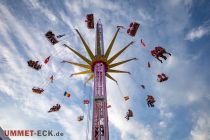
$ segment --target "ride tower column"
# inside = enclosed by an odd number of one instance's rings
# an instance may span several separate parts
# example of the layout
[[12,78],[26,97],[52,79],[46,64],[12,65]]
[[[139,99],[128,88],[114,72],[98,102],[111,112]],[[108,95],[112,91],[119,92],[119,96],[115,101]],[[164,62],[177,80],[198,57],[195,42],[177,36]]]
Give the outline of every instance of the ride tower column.
[[107,102],[106,85],[106,73],[107,67],[103,60],[104,50],[103,33],[103,29],[100,19],[97,23],[96,30],[96,41],[95,52],[96,60],[93,66],[94,78],[94,85],[93,106],[92,133],[92,140],[109,140],[108,120]]

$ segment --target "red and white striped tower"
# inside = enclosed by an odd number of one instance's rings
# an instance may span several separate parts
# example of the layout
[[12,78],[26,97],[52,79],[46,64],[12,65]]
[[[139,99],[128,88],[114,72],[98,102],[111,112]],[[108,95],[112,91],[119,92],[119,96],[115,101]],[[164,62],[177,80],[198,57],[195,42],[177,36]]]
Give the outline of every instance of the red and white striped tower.
[[[106,86],[106,76],[105,76],[107,69],[106,63],[103,61],[99,59],[97,62],[96,60],[93,67],[94,77],[94,87],[93,106],[93,110],[92,129],[92,140],[107,140],[109,139],[108,120],[107,101]],[[99,20],[96,27],[96,42],[95,57],[98,58],[102,56],[103,58],[104,52],[103,31],[103,28],[101,23],[100,20]],[[99,53],[101,56],[97,56]],[[97,46],[100,44],[100,47]]]

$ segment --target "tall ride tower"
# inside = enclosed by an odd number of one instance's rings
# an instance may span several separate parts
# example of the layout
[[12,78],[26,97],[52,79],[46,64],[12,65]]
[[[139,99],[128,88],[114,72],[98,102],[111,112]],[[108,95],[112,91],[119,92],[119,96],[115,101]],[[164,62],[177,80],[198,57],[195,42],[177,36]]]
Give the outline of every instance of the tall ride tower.
[[69,46],[65,44],[63,45],[69,49],[79,57],[86,63],[82,64],[75,62],[68,61],[64,60],[63,62],[64,62],[84,68],[85,69],[87,70],[84,71],[72,74],[71,76],[84,74],[90,74],[90,75],[86,82],[88,82],[92,79],[94,79],[93,106],[92,127],[92,140],[109,140],[108,118],[107,103],[106,81],[106,77],[116,82],[117,84],[117,81],[108,73],[126,73],[131,74],[129,73],[130,72],[113,69],[115,67],[123,64],[128,62],[132,60],[136,60],[136,58],[133,58],[118,62],[114,63],[113,63],[115,59],[129,47],[134,42],[131,42],[118,52],[110,58],[109,57],[109,56],[118,33],[119,33],[120,27],[118,27],[116,32],[105,53],[104,52],[103,32],[103,28],[100,19],[97,23],[96,28],[96,38],[95,51],[95,55],[94,55],[85,41],[78,30],[76,28],[76,31],[80,38],[90,58],[87,58],[83,55]]
[[106,62],[105,64],[104,61],[100,59],[102,55],[103,57],[104,55],[104,51],[103,32],[103,28],[101,23],[100,20],[99,20],[96,27],[96,39],[95,56],[98,60],[97,62],[96,60],[93,66],[94,78],[94,90],[93,103],[92,130],[92,139],[95,140],[107,140],[109,139],[108,130],[108,120],[107,103],[106,84],[106,79],[105,75],[107,70]]

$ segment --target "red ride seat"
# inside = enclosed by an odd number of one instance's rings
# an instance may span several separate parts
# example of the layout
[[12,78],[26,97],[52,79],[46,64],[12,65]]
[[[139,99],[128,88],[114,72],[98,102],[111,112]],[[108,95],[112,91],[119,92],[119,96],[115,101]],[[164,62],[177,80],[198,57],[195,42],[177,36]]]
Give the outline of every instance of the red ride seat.
[[87,22],[87,25],[88,29],[93,29],[94,27],[94,15],[92,14],[88,14],[87,16],[86,14],[86,18],[85,22]]
[[127,33],[131,36],[135,36],[136,33],[140,24],[136,22],[132,22],[131,24],[130,22],[130,26],[128,30],[127,29]]

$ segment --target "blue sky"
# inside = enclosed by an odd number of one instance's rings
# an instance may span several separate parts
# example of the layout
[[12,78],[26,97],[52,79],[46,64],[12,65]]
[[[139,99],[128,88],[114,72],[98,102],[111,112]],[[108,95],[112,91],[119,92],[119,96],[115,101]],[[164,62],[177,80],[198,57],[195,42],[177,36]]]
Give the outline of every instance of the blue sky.
[[[209,86],[210,80],[210,45],[210,2],[206,0],[192,1],[194,0],[159,0],[155,1],[149,0],[111,1],[89,0],[68,0],[64,1],[56,0],[52,1],[46,0],[24,0],[20,1],[12,0],[0,0],[0,126],[4,129],[43,129],[59,131],[64,133],[64,137],[59,137],[60,140],[82,140],[86,138],[88,107],[82,104],[83,99],[91,98],[92,88],[91,82],[85,89],[83,84],[87,76],[83,76],[68,78],[73,73],[83,69],[66,64],[61,64],[61,60],[82,61],[69,51],[62,47],[62,43],[67,43],[80,52],[87,55],[78,37],[75,33],[74,28],[78,29],[87,41],[92,50],[94,50],[95,40],[95,30],[88,30],[84,21],[86,13],[94,13],[95,17],[95,22],[100,18],[103,24],[105,51],[116,30],[116,25],[122,25],[126,27],[133,21],[138,21],[141,25],[135,37],[131,37],[126,34],[126,30],[121,30],[117,38],[111,56],[132,40],[137,42],[123,54],[116,61],[127,59],[133,57],[137,57],[138,61],[134,62],[130,62],[126,65],[120,66],[119,69],[127,70],[131,72],[131,76],[122,74],[112,74],[118,80],[121,91],[121,94],[117,86],[113,81],[107,80],[107,84],[108,104],[113,105],[109,110],[109,127],[111,140],[206,140],[210,139],[210,113],[209,109],[210,103]],[[150,56],[150,52],[156,45],[160,45],[173,54],[162,64]],[[38,72],[28,67],[26,62],[30,59],[38,60],[43,63],[43,60],[50,55],[54,55],[48,65],[44,66],[41,71]],[[52,30],[56,34],[66,33],[67,35],[57,45],[53,46],[47,41],[44,35],[48,30]],[[57,140],[58,138],[46,137],[38,137],[12,137],[13,140]],[[155,108],[148,108],[145,100],[147,94],[153,95],[156,99]],[[161,72],[166,73],[169,77],[168,81],[160,84],[156,80],[156,75]],[[44,95],[36,95],[31,92],[32,86],[40,86],[46,89]],[[48,114],[47,112],[50,107],[59,102],[62,106],[60,112]],[[124,117],[126,112],[129,107],[134,111],[134,117],[128,122]],[[56,78],[54,83],[47,86],[48,78],[53,74]],[[62,97],[65,90],[70,91],[72,95],[70,99]],[[76,120],[78,115],[85,115],[84,121],[79,123]],[[148,47],[144,49],[139,45],[142,38]],[[127,103],[122,98],[126,95],[130,95],[130,99]],[[146,66],[149,60],[152,66],[149,70]],[[144,84],[147,88],[142,90],[139,85]],[[89,124],[91,127],[91,120]]]

